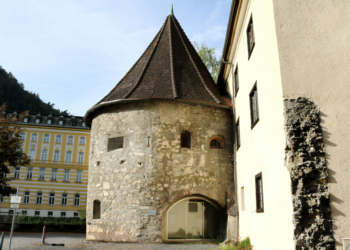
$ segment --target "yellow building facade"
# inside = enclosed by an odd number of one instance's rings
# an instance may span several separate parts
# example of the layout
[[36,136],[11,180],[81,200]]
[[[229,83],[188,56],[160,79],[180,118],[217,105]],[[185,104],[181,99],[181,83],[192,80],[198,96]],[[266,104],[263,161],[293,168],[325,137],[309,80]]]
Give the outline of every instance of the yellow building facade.
[[[10,167],[11,173],[7,176],[15,178],[9,184],[14,188],[20,187],[18,195],[23,197],[17,211],[24,215],[31,216],[54,217],[78,217],[78,210],[85,208],[86,204],[88,173],[88,165],[90,134],[90,128],[85,125],[82,117],[81,117],[31,114],[20,123],[24,130],[21,136],[23,141],[21,150],[27,154],[31,159],[31,164],[27,167]],[[0,212],[12,212],[9,197],[4,197],[0,202]]]

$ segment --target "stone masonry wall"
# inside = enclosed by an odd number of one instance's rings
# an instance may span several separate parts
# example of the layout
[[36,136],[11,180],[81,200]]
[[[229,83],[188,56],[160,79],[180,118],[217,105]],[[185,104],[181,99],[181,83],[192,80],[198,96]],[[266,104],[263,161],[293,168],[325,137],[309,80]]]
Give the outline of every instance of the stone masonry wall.
[[[232,164],[232,118],[229,110],[208,106],[167,102],[140,102],[110,106],[100,110],[93,120],[91,132],[91,148],[89,160],[89,174],[87,208],[87,239],[122,242],[158,242],[165,240],[164,215],[170,205],[187,196],[194,195],[206,197],[223,209],[223,214],[226,214],[227,189],[233,181]],[[107,139],[115,136],[124,136],[124,147],[107,153]],[[191,148],[180,148],[181,133],[184,129],[191,133]],[[101,200],[101,219],[92,219],[92,205],[94,200]],[[214,136],[223,139],[223,149],[210,149],[209,144],[210,139]],[[148,216],[148,209],[156,209],[157,216]]]
[[321,130],[319,112],[314,103],[304,98],[288,99],[284,101],[285,132],[287,141],[286,150],[286,165],[291,174],[293,203],[294,211],[293,215],[294,231],[294,236],[296,243],[296,250],[313,249],[318,249],[322,250],[335,249],[335,243],[333,235],[330,202],[330,195],[328,192],[328,175],[325,156],[322,132]]

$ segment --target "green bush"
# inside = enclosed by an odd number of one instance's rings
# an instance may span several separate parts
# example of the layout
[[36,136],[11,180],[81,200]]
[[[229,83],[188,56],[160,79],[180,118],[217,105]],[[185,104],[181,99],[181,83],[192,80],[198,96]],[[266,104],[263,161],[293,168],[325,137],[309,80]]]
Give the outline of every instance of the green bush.
[[85,208],[78,210],[79,215],[80,219],[86,219],[86,206]]
[[246,239],[240,242],[234,242],[234,241],[228,244],[222,245],[220,247],[221,250],[252,250],[252,247],[249,236]]

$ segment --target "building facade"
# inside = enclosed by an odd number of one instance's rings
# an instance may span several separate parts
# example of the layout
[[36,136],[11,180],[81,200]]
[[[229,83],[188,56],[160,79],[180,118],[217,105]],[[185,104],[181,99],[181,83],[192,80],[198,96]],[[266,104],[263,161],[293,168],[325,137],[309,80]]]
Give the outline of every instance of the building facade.
[[[86,126],[83,121],[82,117],[35,114],[30,114],[19,123],[23,130],[21,137],[23,141],[21,150],[27,154],[31,159],[30,167],[10,167],[11,172],[9,177],[15,178],[10,183],[11,187],[16,188],[19,186],[19,191],[18,195],[22,196],[22,200],[17,211],[24,215],[31,216],[54,217],[78,217],[78,210],[86,206],[88,166],[88,155],[90,144],[90,128]],[[0,212],[14,212],[10,207],[9,197],[3,197],[0,204]]]
[[348,109],[349,100],[347,91],[349,78],[348,57],[350,32],[342,17],[350,13],[350,4],[345,1],[276,1],[238,0],[233,1],[223,55],[224,60],[222,64],[218,83],[221,88],[225,88],[234,103],[235,145],[237,184],[236,182],[238,215],[238,236],[242,239],[249,236],[256,249],[343,249],[343,238],[350,238],[350,225],[346,218],[350,216],[348,191],[349,161],[347,146],[350,141],[348,133],[349,122]]
[[170,14],[159,32],[144,53],[122,80],[115,86],[109,94],[87,112],[85,118],[91,126],[91,142],[87,206],[87,240],[96,240],[126,242],[157,242],[202,241],[206,239],[223,238],[226,228],[227,212],[232,206],[227,194],[231,192],[232,176],[232,123],[230,100],[221,96],[211,76],[183,31],[174,15]]

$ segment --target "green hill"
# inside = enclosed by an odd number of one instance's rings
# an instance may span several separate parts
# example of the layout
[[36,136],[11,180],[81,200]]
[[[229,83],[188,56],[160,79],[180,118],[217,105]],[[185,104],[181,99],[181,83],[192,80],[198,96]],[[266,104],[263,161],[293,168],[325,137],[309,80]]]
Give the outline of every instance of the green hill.
[[7,73],[5,69],[0,66],[0,105],[6,102],[7,106],[7,111],[15,111],[20,112],[28,110],[31,112],[51,113],[54,115],[70,115],[67,110],[63,111],[54,108],[54,104],[50,102],[46,103],[41,100],[38,94],[28,91],[24,89],[24,84],[18,82],[11,72]]

